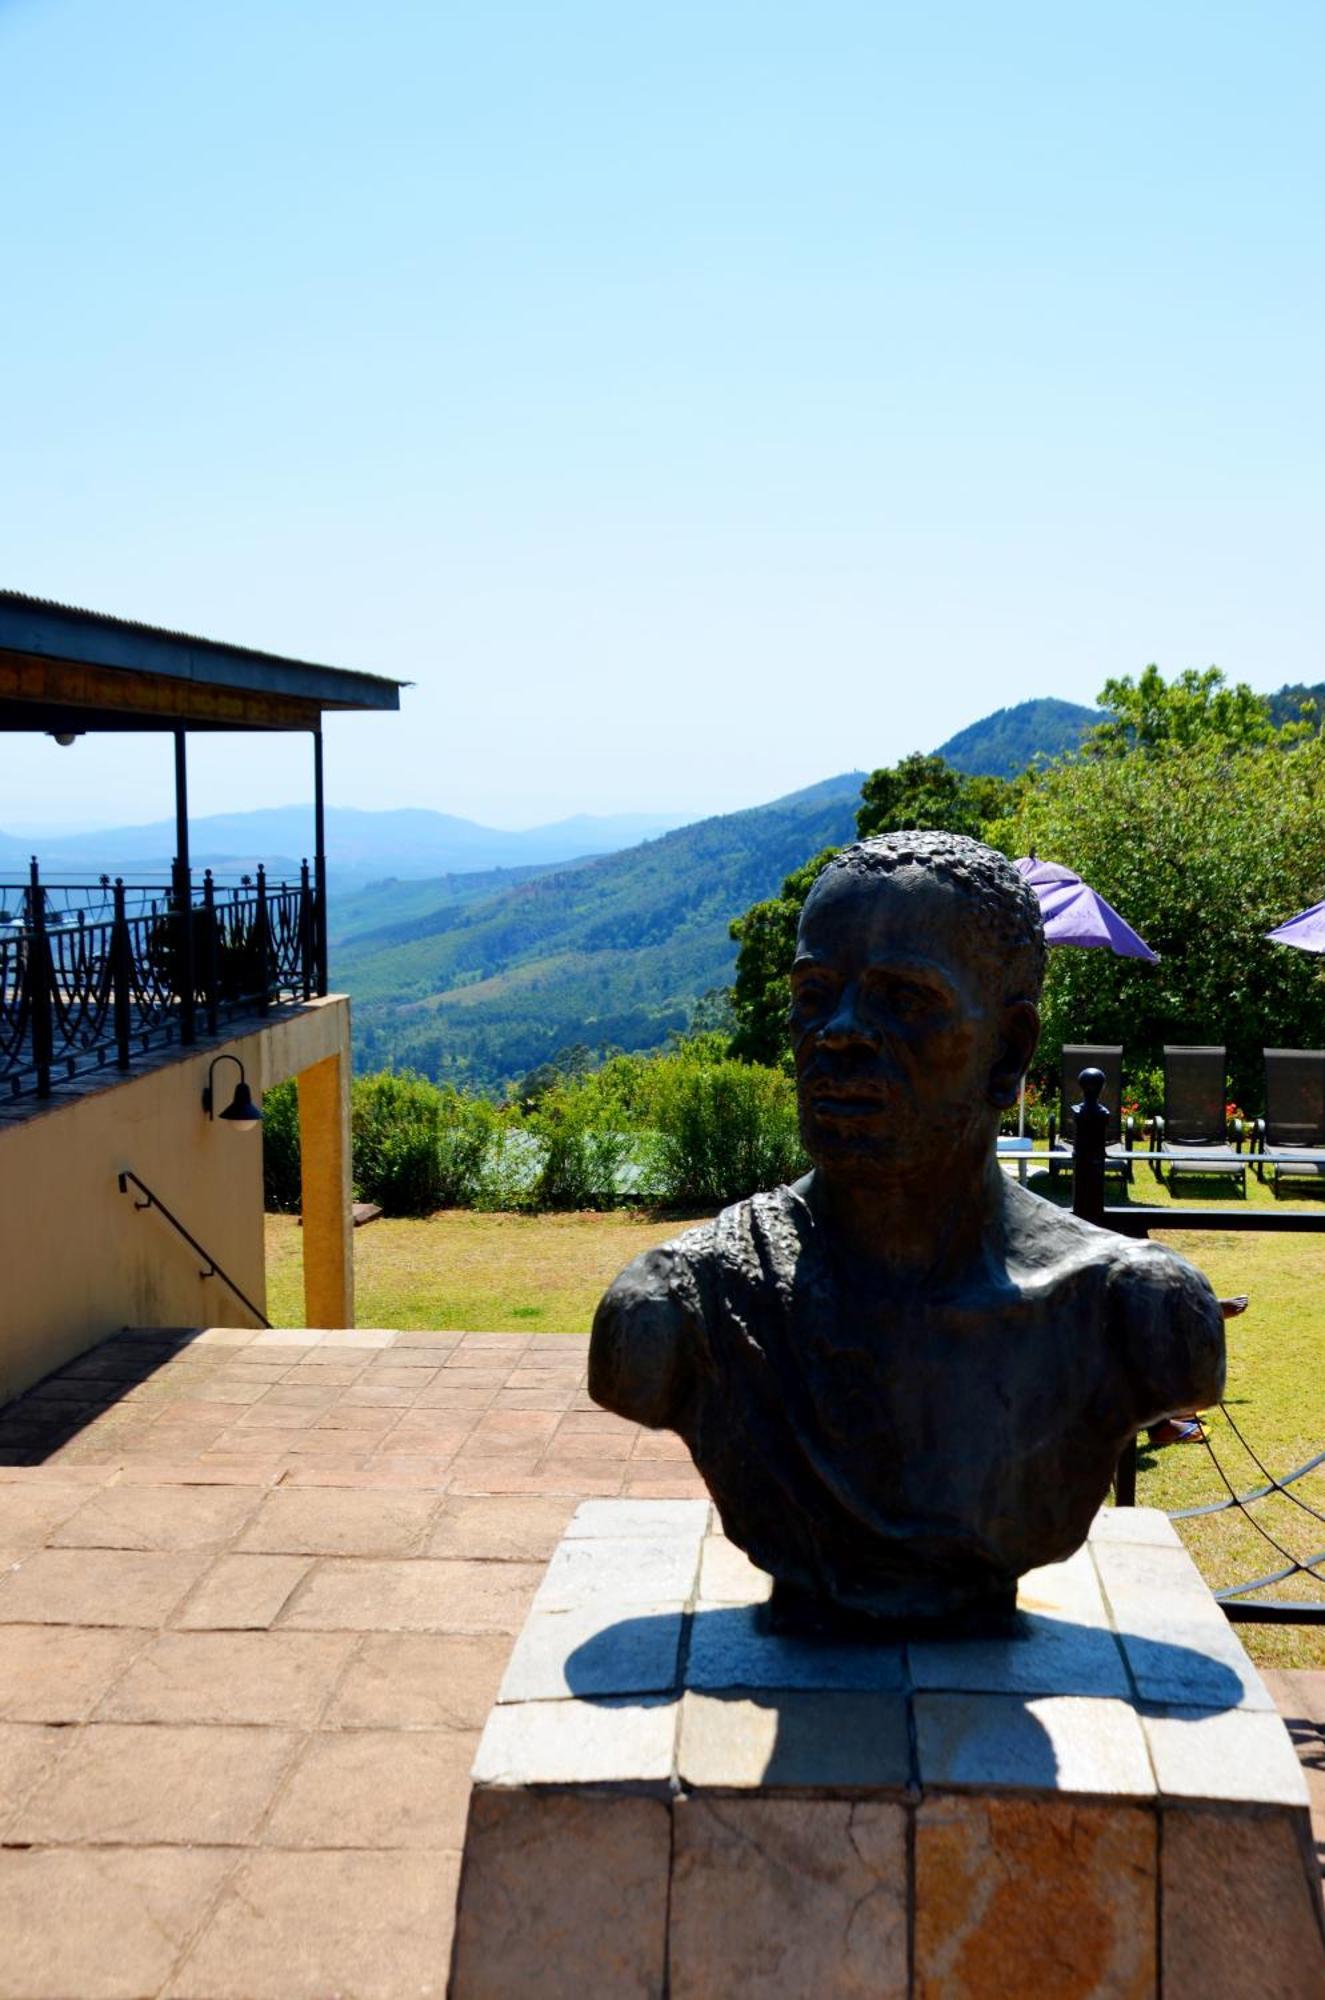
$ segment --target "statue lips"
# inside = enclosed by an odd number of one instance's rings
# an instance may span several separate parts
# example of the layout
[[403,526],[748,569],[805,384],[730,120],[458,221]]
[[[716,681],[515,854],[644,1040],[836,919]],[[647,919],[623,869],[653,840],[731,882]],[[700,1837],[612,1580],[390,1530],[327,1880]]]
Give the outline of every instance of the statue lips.
[[801,1080],[815,1119],[851,1121],[877,1116],[890,1109],[894,1093],[888,1084],[876,1075],[829,1073],[816,1074],[812,1071]]

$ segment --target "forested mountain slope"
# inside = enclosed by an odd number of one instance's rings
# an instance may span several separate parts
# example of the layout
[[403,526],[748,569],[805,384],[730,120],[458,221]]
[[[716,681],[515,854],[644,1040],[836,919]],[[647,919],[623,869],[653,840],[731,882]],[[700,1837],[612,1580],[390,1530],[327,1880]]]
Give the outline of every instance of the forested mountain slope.
[[852,838],[861,774],[852,772],[761,807],[698,822],[622,852],[542,873],[477,901],[463,897],[454,883],[428,911],[421,908],[423,884],[410,884],[411,913],[376,930],[364,930],[370,898],[358,899],[354,935],[344,937],[333,956],[333,981],[353,994],[359,1066],[407,1063],[439,1078],[499,1087],[572,1043],[647,1048],[689,1023],[696,996],[730,981],[734,957],[729,922],[752,902],[776,891],[784,875],[818,849]]

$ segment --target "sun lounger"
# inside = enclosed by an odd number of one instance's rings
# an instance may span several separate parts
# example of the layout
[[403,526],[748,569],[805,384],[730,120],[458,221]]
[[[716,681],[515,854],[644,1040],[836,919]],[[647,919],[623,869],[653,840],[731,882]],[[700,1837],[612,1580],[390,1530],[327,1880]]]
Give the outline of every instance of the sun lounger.
[[1226,1092],[1225,1048],[1221,1045],[1164,1047],[1164,1116],[1155,1119],[1153,1129],[1154,1149],[1165,1157],[1155,1165],[1157,1175],[1173,1184],[1179,1174],[1237,1179],[1246,1193],[1247,1156],[1242,1153],[1243,1127],[1241,1119],[1234,1121],[1234,1143],[1229,1143]]
[[1272,1167],[1276,1183],[1282,1179],[1319,1179],[1325,1176],[1325,1050],[1268,1049],[1264,1050],[1266,1115],[1256,1121],[1251,1144],[1257,1175],[1264,1182],[1266,1166]]
[[1060,1105],[1057,1114],[1051,1113],[1049,1123],[1050,1181],[1065,1167],[1070,1168],[1075,1137],[1075,1105],[1081,1101],[1080,1073],[1089,1066],[1102,1070],[1105,1080],[1101,1098],[1108,1112],[1105,1172],[1131,1182],[1133,1168],[1130,1156],[1135,1136],[1135,1120],[1121,1116],[1122,1080],[1122,1045],[1065,1045],[1062,1051]]

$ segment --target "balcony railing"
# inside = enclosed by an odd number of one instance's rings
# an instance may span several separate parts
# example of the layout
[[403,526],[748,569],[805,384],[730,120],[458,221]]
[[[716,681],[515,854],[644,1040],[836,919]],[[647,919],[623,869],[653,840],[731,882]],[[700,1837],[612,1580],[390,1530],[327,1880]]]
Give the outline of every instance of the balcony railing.
[[189,870],[175,867],[170,883],[131,884],[104,876],[95,882],[44,883],[34,859],[25,884],[0,884],[0,1094],[48,1096],[59,1081],[110,1065],[127,1072],[136,1055],[173,1042],[186,1046],[231,1020],[327,991],[319,974],[326,915],[305,861],[297,883],[269,884],[262,866],[234,886],[217,886],[209,869],[196,885]]

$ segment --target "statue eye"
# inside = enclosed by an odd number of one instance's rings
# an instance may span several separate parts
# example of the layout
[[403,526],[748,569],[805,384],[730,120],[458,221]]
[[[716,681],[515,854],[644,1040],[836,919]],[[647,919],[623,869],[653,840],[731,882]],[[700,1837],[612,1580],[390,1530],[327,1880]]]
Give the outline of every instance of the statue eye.
[[898,980],[889,983],[886,996],[887,1004],[894,1015],[903,1020],[918,1020],[934,1010],[934,997],[927,988],[906,980]]
[[792,1003],[795,1010],[801,1013],[815,1013],[831,1005],[834,998],[834,990],[830,981],[822,975],[809,974],[799,976],[794,982]]

